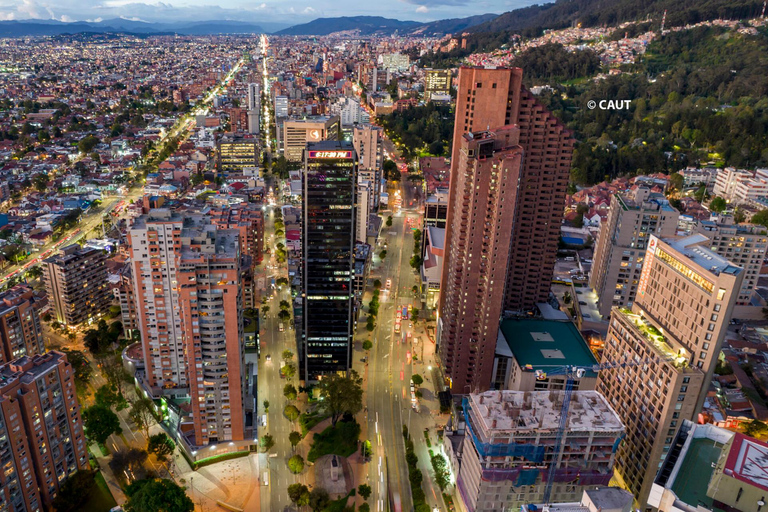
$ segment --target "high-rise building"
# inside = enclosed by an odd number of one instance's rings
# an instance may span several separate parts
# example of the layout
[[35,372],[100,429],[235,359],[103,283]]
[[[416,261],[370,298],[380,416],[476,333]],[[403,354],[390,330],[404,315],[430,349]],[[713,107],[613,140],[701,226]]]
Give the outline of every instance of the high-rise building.
[[749,224],[735,224],[733,216],[721,215],[723,216],[715,216],[710,220],[699,221],[697,228],[697,232],[707,237],[706,246],[716,253],[744,269],[742,285],[736,301],[736,305],[750,305],[768,248],[768,237],[764,226]]
[[369,204],[369,213],[375,212],[378,208],[380,204],[381,185],[383,158],[383,130],[379,127],[366,124],[364,125],[355,125],[353,129],[353,143],[358,159],[358,175],[360,179],[370,182],[372,190],[371,201]]
[[675,236],[679,214],[669,203],[663,194],[652,193],[650,188],[641,186],[626,194],[617,194],[613,195],[607,220],[602,224],[595,251],[594,263],[591,268],[589,284],[598,296],[597,306],[603,318],[607,319],[612,307],[631,307],[636,295],[648,241],[651,235],[662,237]]
[[433,94],[442,95],[450,94],[451,82],[451,70],[449,69],[444,70],[436,69],[427,69],[425,72],[424,98],[428,101],[430,100]]
[[[550,290],[569,175],[573,144],[570,134],[554,116],[536,101],[535,97],[522,86],[523,71],[519,68],[503,69],[491,69],[462,67],[459,71],[450,192],[454,193],[454,178],[458,171],[460,140],[465,133],[480,131],[515,124],[519,130],[519,143],[525,153],[518,185],[512,225],[513,232],[507,274],[504,309],[510,311],[529,311],[538,303],[546,302]],[[452,243],[452,234],[448,231],[446,245],[448,252]],[[452,224],[449,210],[448,226]]]
[[518,127],[510,126],[495,131],[468,133],[461,137],[452,178],[446,234],[450,233],[451,242],[446,242],[441,283],[439,327],[440,355],[444,365],[444,372],[454,394],[486,390],[490,385],[500,318],[503,312],[506,267],[498,262],[508,262],[519,183],[523,165],[524,151],[518,143],[519,131]]
[[283,124],[283,141],[284,155],[287,160],[298,162],[302,161],[304,150],[308,142],[318,142],[326,140],[337,140],[340,125],[338,116],[326,117],[321,116],[313,118],[286,120]]
[[324,374],[334,372],[345,372],[350,368],[354,328],[354,283],[355,259],[357,160],[352,143],[337,141],[325,141],[307,144],[305,155],[305,167],[303,189],[302,257],[303,273],[302,282],[303,318],[302,345],[300,349],[302,379],[314,382]]
[[625,423],[627,434],[617,452],[616,473],[642,505],[646,502],[656,473],[672,448],[676,430],[684,419],[692,420],[701,408],[708,389],[743,277],[743,270],[722,257],[703,247],[706,237],[699,235],[665,241],[651,235],[646,251],[638,291],[631,311],[625,308],[613,308],[602,360],[611,362],[632,361],[648,364],[600,371],[597,390],[603,394]]
[[248,103],[247,106],[247,110],[259,110],[261,105],[260,87],[258,83],[249,83],[247,86],[247,99]]
[[47,293],[57,322],[67,325],[77,325],[85,321],[96,319],[109,308],[111,301],[111,290],[107,283],[106,256],[102,250],[83,248],[76,244],[72,244],[61,249],[59,254],[43,260],[44,277]]
[[577,502],[585,489],[599,485],[607,485],[613,475],[615,449],[626,430],[619,417],[603,396],[594,391],[573,391],[570,400],[570,411],[557,453],[555,447],[564,396],[564,391],[488,391],[480,394],[470,394],[464,398],[463,405],[466,428],[457,480],[457,488],[466,510],[473,512],[496,512],[504,510],[519,510],[524,505],[544,502],[544,494],[551,466],[555,464],[550,502]]
[[138,307],[146,373],[143,377],[154,394],[190,399],[194,426],[194,445],[202,446],[223,441],[240,441],[250,436],[245,424],[247,390],[244,358],[243,301],[239,284],[241,269],[240,230],[219,229],[207,215],[175,212],[168,209],[156,209],[137,218],[129,232],[136,301]]
[[45,352],[40,320],[35,307],[36,298],[31,287],[24,285],[17,285],[0,295],[0,365],[23,356],[32,356]]
[[3,462],[3,470],[0,476],[0,510],[37,512],[50,509],[51,504],[64,482],[77,471],[88,468],[88,453],[74,380],[74,372],[64,353],[52,351],[42,355],[24,356],[0,366],[0,452]]
[[218,172],[235,172],[242,173],[245,169],[254,168],[258,168],[259,162],[259,142],[257,138],[250,136],[227,135],[220,138],[217,142],[216,156],[217,156],[216,164]]
[[283,95],[277,95],[274,100],[274,105],[275,117],[278,119],[288,118],[288,97]]

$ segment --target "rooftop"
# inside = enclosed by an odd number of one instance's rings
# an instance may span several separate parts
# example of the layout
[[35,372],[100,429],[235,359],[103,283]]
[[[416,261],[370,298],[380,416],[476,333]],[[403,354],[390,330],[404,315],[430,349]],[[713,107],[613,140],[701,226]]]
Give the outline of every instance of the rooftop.
[[[483,393],[469,395],[469,403],[475,424],[482,427],[487,433],[506,431],[513,431],[519,433],[534,433],[548,430],[553,431],[558,429],[561,414],[563,391],[536,391],[532,392],[512,391],[488,391]],[[615,412],[602,395],[595,391],[574,391],[571,396],[570,410],[567,429],[571,431],[594,431],[620,433],[624,431],[624,426]]]
[[[573,365],[578,366],[591,366],[596,365],[597,361],[584,339],[574,324],[569,321],[559,321],[536,319],[505,319],[500,326],[500,335],[506,343],[510,353],[504,355],[513,356],[521,367],[530,365],[535,369],[551,368],[555,366]],[[506,347],[502,344],[497,344],[502,350]]]
[[746,483],[757,487],[768,492],[768,444],[764,442],[736,433],[724,467],[725,474]]
[[709,244],[709,238],[701,234],[695,234],[690,236],[678,239],[665,239],[664,242],[668,244],[671,248],[688,257],[688,259],[702,268],[707,269],[716,275],[723,273],[737,275],[742,272],[742,268],[732,264],[731,262],[699,244]]

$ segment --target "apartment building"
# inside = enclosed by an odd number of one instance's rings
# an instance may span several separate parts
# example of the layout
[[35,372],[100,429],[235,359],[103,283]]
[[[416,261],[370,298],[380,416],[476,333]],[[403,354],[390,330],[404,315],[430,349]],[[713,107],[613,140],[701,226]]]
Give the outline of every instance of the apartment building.
[[672,447],[676,430],[685,419],[692,420],[701,408],[716,365],[717,359],[743,277],[743,270],[722,257],[702,246],[707,237],[695,235],[675,240],[663,240],[651,235],[648,243],[638,290],[632,309],[613,308],[603,355],[603,362],[634,362],[632,366],[600,371],[597,390],[603,394],[627,427],[627,433],[617,452],[616,473],[642,506],[646,503],[655,475]]
[[275,115],[276,119],[283,119],[288,117],[288,105],[289,107],[288,97],[283,95],[277,95],[274,99],[274,107]]
[[752,202],[762,198],[768,197],[768,169],[758,169],[754,171],[731,168],[726,168],[718,171],[713,190],[713,195],[722,197],[734,205],[738,205]]
[[35,305],[37,300],[31,287],[24,285],[18,285],[0,294],[0,365],[23,356],[33,356],[45,352],[41,324]]
[[190,400],[195,438],[188,439],[193,446],[203,446],[224,441],[239,441],[253,435],[245,424],[245,414],[253,406],[246,387],[246,368],[244,360],[243,301],[240,283],[242,261],[240,231],[235,229],[219,229],[207,215],[177,212],[167,209],[155,209],[136,219],[129,232],[136,302],[138,307],[145,365],[145,375],[141,376],[154,394]]
[[239,241],[241,248],[241,254],[250,256],[252,265],[258,265],[263,261],[264,239],[264,215],[261,205],[254,203],[241,203],[233,206],[216,206],[203,211],[219,229],[236,229],[240,231]]
[[332,372],[345,372],[350,368],[353,343],[355,299],[355,262],[357,161],[353,145],[347,142],[327,141],[308,144],[305,153],[305,167],[303,183],[302,262],[302,338],[299,346],[301,378],[308,381],[317,381],[324,374]]
[[340,120],[338,116],[324,117],[326,116],[318,116],[316,117],[301,119],[288,119],[283,122],[283,135],[282,139],[284,155],[287,160],[295,162],[302,162],[304,150],[308,142],[313,143],[328,140],[338,140],[340,125]]
[[601,226],[596,247],[594,261],[590,271],[589,284],[598,296],[597,307],[602,317],[607,319],[613,307],[631,307],[636,295],[648,241],[651,235],[662,237],[675,236],[679,216],[679,212],[670,206],[663,194],[651,192],[650,186],[637,186],[625,194],[614,194],[611,199],[611,204],[607,220]]
[[363,125],[355,125],[353,128],[353,145],[358,158],[358,179],[370,182],[372,190],[371,201],[369,205],[369,213],[376,212],[380,204],[383,157],[383,129],[369,124]]
[[450,92],[452,77],[450,69],[443,70],[437,69],[425,69],[424,92],[424,97],[427,101],[431,100],[433,94],[440,95],[445,95],[450,94]]
[[466,428],[456,485],[465,509],[470,512],[496,512],[504,510],[519,510],[525,505],[544,502],[544,492],[554,464],[553,483],[549,502],[572,502],[580,499],[584,490],[599,485],[607,485],[613,475],[615,450],[626,430],[621,420],[605,398],[595,391],[575,391],[570,395],[569,413],[559,446],[556,442],[565,392],[561,391],[487,391],[480,394],[469,394],[462,400]]
[[722,215],[713,216],[711,220],[699,221],[696,232],[709,238],[706,246],[716,253],[744,269],[742,283],[735,305],[750,305],[759,277],[761,268],[768,249],[768,231],[764,226],[749,224],[735,224],[733,216]]
[[77,325],[83,322],[95,320],[111,306],[111,290],[107,282],[106,255],[102,250],[83,248],[76,244],[72,244],[61,249],[59,254],[43,260],[44,279],[47,293],[56,321],[67,326]]
[[494,131],[468,133],[461,137],[458,159],[452,179],[443,269],[438,330],[440,356],[443,362],[445,375],[454,394],[488,389],[491,379],[499,320],[503,311],[506,268],[501,262],[508,261],[524,152],[519,143],[519,128],[505,127]]
[[0,474],[0,510],[37,512],[49,509],[63,482],[77,471],[89,468],[87,447],[74,382],[74,372],[64,353],[52,351],[42,355],[24,356],[0,366],[0,452],[3,462],[3,470]]
[[132,274],[131,263],[127,262],[119,271],[118,275],[119,281],[113,285],[113,295],[120,305],[121,311],[121,322],[123,326],[124,336],[129,339],[133,338],[134,332],[138,335],[139,331],[138,322],[138,316],[134,294],[134,288]]

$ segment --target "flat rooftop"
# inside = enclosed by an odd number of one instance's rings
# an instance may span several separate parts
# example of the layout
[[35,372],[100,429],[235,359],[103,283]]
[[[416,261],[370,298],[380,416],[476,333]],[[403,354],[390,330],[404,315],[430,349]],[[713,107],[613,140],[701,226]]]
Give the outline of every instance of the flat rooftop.
[[[525,433],[532,433],[549,430],[553,431],[558,430],[564,393],[560,391],[536,391],[532,392],[514,391],[489,391],[479,394],[470,394],[468,398],[474,423],[488,434],[508,432]],[[567,427],[568,431],[592,431],[618,434],[624,432],[624,426],[616,413],[601,394],[595,391],[574,391],[571,396],[570,410]]]
[[768,464],[768,445],[764,442],[736,433],[724,467],[725,474],[741,481],[759,488],[768,492],[768,472],[766,468]]
[[691,440],[690,446],[686,453],[672,487],[673,492],[684,502],[691,505],[704,504],[707,508],[712,509],[713,501],[706,495],[707,485],[711,479],[714,470],[713,465],[717,463],[721,453],[723,445],[711,439],[705,438],[696,438]]
[[512,355],[521,367],[530,365],[535,369],[544,369],[568,365],[585,366],[597,365],[597,361],[581,334],[573,323],[569,321],[561,321],[537,319],[508,319],[502,321],[500,327],[500,335],[506,343]]
[[673,249],[684,255],[690,260],[701,267],[708,270],[716,275],[723,273],[738,275],[743,269],[733,264],[728,260],[713,252],[700,244],[709,244],[709,238],[701,234],[696,234],[679,239],[665,239],[664,241]]

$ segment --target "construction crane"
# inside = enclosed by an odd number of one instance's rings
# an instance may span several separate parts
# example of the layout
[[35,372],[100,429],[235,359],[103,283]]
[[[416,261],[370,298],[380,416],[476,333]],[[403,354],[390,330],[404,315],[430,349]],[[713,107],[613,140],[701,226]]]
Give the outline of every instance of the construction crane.
[[[567,365],[563,366],[553,366],[551,370],[546,371],[540,368],[534,371],[536,380],[541,381],[547,380],[551,376],[565,376],[565,383],[563,401],[553,452],[553,460],[548,471],[548,476],[543,499],[543,504],[549,504],[557,466],[557,462],[566,430],[570,404],[574,383],[584,377],[587,372],[599,373],[600,371],[641,366],[659,362],[659,358],[643,358],[636,360],[611,361],[588,366]],[[534,370],[530,364],[522,369],[529,371]]]

